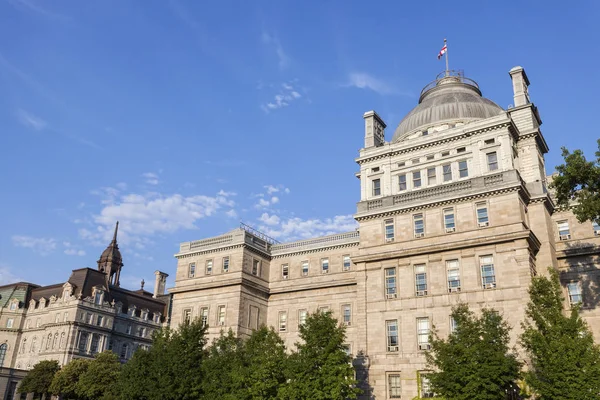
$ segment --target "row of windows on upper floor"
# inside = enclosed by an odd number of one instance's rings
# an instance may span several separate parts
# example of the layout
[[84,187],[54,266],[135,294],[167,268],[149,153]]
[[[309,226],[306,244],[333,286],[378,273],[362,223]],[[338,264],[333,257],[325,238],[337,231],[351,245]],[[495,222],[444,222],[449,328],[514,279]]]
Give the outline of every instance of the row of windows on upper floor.
[[[352,326],[352,304],[341,304],[340,309],[341,323],[346,326]],[[286,311],[278,311],[278,332],[288,332],[290,331],[289,327],[288,312]],[[299,309],[297,312],[297,326],[299,331],[301,326],[305,324],[309,314],[308,309]],[[321,306],[317,308],[319,312],[326,312],[330,311],[330,306]]]
[[[569,240],[572,238],[569,223],[567,220],[557,221],[557,227],[558,235],[560,240]],[[600,236],[600,225],[596,221],[592,221],[592,231],[595,236]]]
[[46,351],[65,348],[66,341],[66,333],[64,332],[60,333],[56,332],[54,334],[50,333],[46,337],[42,336],[41,342],[42,342],[39,348],[37,346],[37,338],[35,335],[29,342],[29,347],[27,338],[23,338],[20,345],[19,354],[25,354],[28,352],[30,353]]
[[[475,215],[478,227],[482,228],[490,226],[490,221],[488,211],[488,203],[484,201],[475,203]],[[445,233],[454,233],[457,229],[455,218],[455,209],[452,207],[442,209],[442,222]],[[412,215],[413,229],[414,238],[422,238],[426,236],[425,223],[425,218],[423,213],[417,213]],[[394,241],[396,236],[394,219],[386,219],[384,222],[384,235],[386,243]]]
[[[397,188],[400,193],[409,189],[418,189],[425,186],[432,186],[437,184],[450,182],[456,179],[463,179],[469,177],[469,171],[468,160],[464,159],[455,163],[449,162],[440,166],[429,167],[424,170],[416,170],[408,173],[396,174]],[[497,151],[486,153],[487,166],[487,170],[491,172],[499,169]],[[371,180],[371,193],[374,198],[382,195],[381,178],[376,178]],[[441,180],[437,179],[441,171]]]

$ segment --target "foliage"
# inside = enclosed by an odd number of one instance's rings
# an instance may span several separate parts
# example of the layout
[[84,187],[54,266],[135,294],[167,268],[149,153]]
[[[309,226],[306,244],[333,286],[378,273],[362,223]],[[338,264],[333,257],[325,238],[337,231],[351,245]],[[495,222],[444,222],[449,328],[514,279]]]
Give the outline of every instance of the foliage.
[[521,337],[521,341],[528,354],[530,361],[529,370],[525,372],[525,381],[540,399],[598,399],[600,395],[600,348],[594,343],[592,334],[580,316],[579,307],[573,307],[568,315],[564,314],[562,290],[557,272],[550,267],[549,277],[534,277],[529,289],[530,300],[526,310],[527,319],[523,325],[524,331]]
[[355,399],[361,390],[355,387],[356,383],[350,357],[346,353],[344,348],[345,334],[345,328],[339,325],[337,320],[332,317],[330,312],[317,312],[308,316],[304,325],[300,326],[300,337],[304,343],[296,343],[297,351],[291,354],[288,360],[287,372],[288,384],[280,388],[279,395],[280,399],[307,399],[322,400]]
[[247,390],[248,394],[248,399],[256,400],[261,399],[275,399],[280,387],[285,384],[286,378],[284,372],[285,364],[287,360],[286,349],[283,341],[273,328],[268,328],[264,326],[254,332],[244,344],[244,360],[245,368],[243,376],[244,386]]
[[550,186],[555,189],[558,205],[564,207],[572,206],[573,213],[575,214],[579,222],[590,221],[595,221],[600,225],[600,138],[598,141],[598,151],[595,153],[596,157],[596,161],[587,161],[581,150],[576,150],[571,154],[564,146],[561,153],[566,163],[560,165],[556,168],[558,175],[554,177]]
[[85,400],[85,398],[76,394],[76,386],[81,376],[87,369],[91,361],[86,359],[74,359],[55,374],[50,387],[50,393],[57,396],[61,395],[64,400]]
[[519,376],[520,364],[515,355],[509,350],[509,337],[510,327],[497,312],[491,309],[483,309],[479,319],[464,303],[453,308],[451,316],[456,322],[457,329],[446,339],[440,338],[436,332],[432,333],[430,338],[431,350],[426,355],[428,366],[433,371],[428,376],[432,389],[436,394],[445,398],[458,400],[477,399],[484,400],[505,399],[505,390],[510,390]]
[[75,392],[80,398],[96,400],[112,400],[117,398],[116,384],[119,378],[121,366],[118,356],[114,353],[110,351],[106,351],[96,355],[94,360],[90,361],[85,371],[80,376],[75,388]]
[[203,362],[202,367],[205,379],[203,381],[204,399],[210,399],[236,400],[246,398],[242,383],[243,379],[244,361],[243,363],[244,344],[242,340],[236,337],[231,328],[225,336],[222,332],[220,337],[214,340],[208,351],[208,358]]
[[28,373],[21,382],[19,389],[19,393],[25,393],[48,394],[50,391],[50,386],[57,371],[59,371],[60,367],[57,361],[53,360],[43,360],[34,365],[32,369]]

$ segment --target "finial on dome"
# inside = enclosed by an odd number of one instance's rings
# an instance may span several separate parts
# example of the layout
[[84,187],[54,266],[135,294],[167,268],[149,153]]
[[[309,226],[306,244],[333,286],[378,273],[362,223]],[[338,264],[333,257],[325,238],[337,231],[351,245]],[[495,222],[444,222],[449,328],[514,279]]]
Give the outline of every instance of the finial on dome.
[[145,289],[144,288],[145,282],[143,278],[141,281],[141,290]]
[[118,222],[117,220],[116,225],[113,238],[113,242],[116,242],[117,240],[117,235],[118,231],[119,221]]

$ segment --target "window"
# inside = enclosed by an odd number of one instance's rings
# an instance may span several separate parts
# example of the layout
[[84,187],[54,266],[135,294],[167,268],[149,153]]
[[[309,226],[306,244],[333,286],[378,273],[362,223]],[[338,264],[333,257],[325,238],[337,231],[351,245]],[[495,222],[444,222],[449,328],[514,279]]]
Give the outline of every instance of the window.
[[431,154],[426,156],[426,160],[429,161],[434,159],[434,156],[435,155]]
[[600,236],[600,225],[595,221],[593,221],[592,224],[593,231],[595,236]]
[[102,304],[102,292],[100,291],[96,291],[95,293],[94,302],[95,304],[100,305]]
[[143,338],[146,337],[146,329],[145,327],[141,327],[139,330],[139,336]]
[[446,233],[450,233],[455,232],[455,219],[454,210],[453,208],[443,209],[444,226],[445,230]]
[[47,340],[46,343],[46,350],[49,350],[51,346],[52,334],[48,334]]
[[446,164],[442,166],[443,174],[443,181],[446,182],[451,181],[452,179],[452,173],[451,164]]
[[413,215],[414,229],[414,236],[417,238],[422,237],[425,235],[423,214],[422,213]]
[[14,323],[14,319],[12,318],[8,318],[7,321],[6,327],[9,328],[13,328]]
[[225,273],[229,272],[229,257],[224,257],[223,260],[222,269],[223,273]]
[[403,174],[398,176],[399,187],[399,191],[403,191],[407,189],[406,176],[407,175]]
[[283,264],[282,267],[282,278],[285,279],[283,280],[288,279],[289,275],[289,265],[287,264]]
[[[192,310],[190,309],[184,309],[183,312],[183,322],[186,323],[191,323]],[[128,333],[130,334],[130,330]]]
[[351,305],[347,304],[343,305],[342,306],[342,313],[343,321],[344,325],[351,325]]
[[436,184],[436,168],[434,167],[427,169],[427,173],[428,185],[432,185]]
[[252,274],[256,276],[259,275],[260,261],[255,259],[253,259],[252,266]]
[[60,321],[60,315],[58,312],[55,316],[55,323],[59,323]]
[[429,378],[427,373],[423,373],[419,372],[420,380],[420,397],[423,398],[433,398],[434,394],[431,388],[431,386]]
[[412,165],[418,164],[420,161],[420,159],[418,158],[414,158],[416,159],[412,159],[411,162]]
[[302,264],[302,276],[308,276],[309,272],[309,262],[307,261],[303,261]]
[[448,151],[444,151],[446,152],[442,152],[441,155],[442,157],[449,156],[450,152]]
[[55,349],[58,343],[58,337],[59,339],[58,333],[59,332],[55,333],[54,338],[53,336],[52,348]]
[[120,354],[120,358],[123,359],[127,359],[128,357],[128,343],[127,345],[126,343],[122,345]]
[[396,271],[396,267],[388,268],[384,269],[385,279],[385,290],[386,298],[397,298]]
[[415,280],[416,296],[423,296],[427,294],[427,283],[426,268],[424,264],[415,265]]
[[374,179],[372,182],[372,192],[373,196],[380,196],[381,194],[381,183],[380,179]]
[[325,259],[321,259],[321,261],[322,273],[324,274],[329,272],[329,262],[328,258],[323,258]]
[[41,324],[41,319],[39,318],[37,318],[36,323],[36,328],[39,328]]
[[205,271],[206,275],[210,275],[212,274],[213,264],[213,260],[207,260],[206,263],[206,267]]
[[102,326],[103,324],[103,316],[99,315],[97,317],[96,325],[98,326]]
[[218,325],[221,326],[225,325],[226,307],[223,305],[222,305],[218,307]]
[[11,302],[10,307],[10,311],[16,311],[18,303],[16,301],[12,301],[14,302]]
[[477,222],[479,227],[485,227],[489,226],[489,222],[487,205],[484,201],[484,203],[477,203],[476,206],[476,210]]
[[286,332],[287,330],[287,312],[283,311],[280,311],[278,315],[279,327],[279,331],[282,332]]
[[372,172],[374,173],[379,172],[380,168],[381,167],[374,167],[376,168],[372,168],[371,171]]
[[466,160],[461,160],[463,161],[459,161],[458,165],[459,169],[459,177],[462,178],[468,177],[468,165]]
[[306,322],[307,317],[308,313],[306,309],[300,309],[298,313],[298,325],[300,326],[305,324]]
[[484,289],[490,289],[496,287],[496,283],[494,267],[493,260],[493,256],[490,255],[486,256],[480,256],[480,264],[482,281],[482,285]]
[[394,220],[392,219],[388,219],[384,221],[385,233],[385,238],[386,242],[389,242],[394,240]]
[[557,226],[560,240],[567,240],[571,238],[569,225],[568,221],[559,221],[561,222],[557,222]]
[[498,170],[498,166],[497,153],[495,152],[491,152],[486,154],[488,169],[488,171],[493,171]]
[[430,346],[429,345],[429,329],[430,331],[429,322],[429,318],[426,317],[422,318],[417,318],[417,324],[418,346],[418,350],[429,350]]
[[451,334],[456,332],[457,327],[457,323],[456,319],[454,319],[451,315],[450,318],[450,332]]
[[98,352],[99,344],[99,335],[93,333],[90,348],[90,353],[95,354]]
[[398,352],[398,324],[397,320],[387,320],[386,323],[386,334],[387,352]]
[[416,171],[412,173],[413,179],[413,188],[417,188],[421,187],[421,173],[420,171]]
[[209,311],[208,307],[203,307],[200,309],[200,313],[201,323],[203,327],[204,327],[208,325]]
[[195,276],[195,272],[196,266],[195,268],[195,263],[191,263],[189,264],[188,277],[190,278],[194,278]]
[[456,151],[458,154],[466,152],[466,148],[464,147],[460,147],[462,148],[457,148]]
[[4,366],[3,365],[7,350],[7,344],[5,343],[1,345],[0,346],[0,367]]
[[347,357],[352,357],[351,346],[350,344],[342,344],[342,347]]
[[[130,324],[129,323],[126,327],[126,334],[131,334],[132,329],[132,325]],[[187,310],[185,311],[184,312],[184,318],[185,316],[186,311],[189,311],[190,315],[191,318],[191,310]],[[184,320],[185,322],[185,319]]]
[[94,315],[90,313],[88,313],[87,316],[87,323],[91,325],[92,323],[93,325],[94,319]]
[[80,352],[87,352],[88,336],[90,335],[86,332],[80,332],[80,336],[78,348]]
[[255,306],[251,305],[249,307],[249,320],[248,325],[250,329],[254,330],[258,329],[259,325],[259,308]]
[[578,304],[582,302],[582,297],[581,288],[578,282],[571,282],[567,284],[568,293],[569,297],[569,301],[572,306]]
[[456,292],[460,291],[461,287],[460,275],[459,262],[458,260],[447,260],[446,263],[447,274],[448,284],[448,288],[449,292]]
[[404,162],[399,162],[398,165],[398,167],[403,167],[407,164]]
[[68,319],[68,312],[64,312],[63,317],[63,321],[65,321],[65,323]]
[[66,336],[64,332],[62,333],[61,334],[61,335],[59,343],[59,348],[64,348],[65,346],[65,336]]
[[389,374],[388,377],[388,386],[389,398],[401,398],[401,379],[400,374]]
[[344,255],[343,258],[343,270],[345,271],[349,271],[351,267],[351,260],[349,255]]
[[484,142],[485,145],[491,145],[495,143],[495,139],[493,138],[491,139],[486,139]]

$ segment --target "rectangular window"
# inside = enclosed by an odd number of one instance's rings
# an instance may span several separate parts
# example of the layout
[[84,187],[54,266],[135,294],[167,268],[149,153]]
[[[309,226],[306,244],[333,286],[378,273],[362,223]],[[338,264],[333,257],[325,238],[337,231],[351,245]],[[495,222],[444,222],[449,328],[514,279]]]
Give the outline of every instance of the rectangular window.
[[433,398],[434,394],[431,388],[431,386],[429,378],[427,373],[423,373],[419,372],[420,380],[420,397],[423,398]]
[[387,352],[397,352],[399,348],[398,335],[398,324],[397,320],[387,320],[386,323],[386,334]]
[[446,164],[442,166],[443,172],[443,181],[446,182],[451,181],[452,179],[452,173],[451,164]]
[[213,264],[213,260],[207,260],[206,263],[206,275],[211,275],[212,273]]
[[324,274],[329,272],[329,262],[328,258],[323,258],[325,259],[321,259],[321,261],[322,273]]
[[[192,311],[191,309],[184,309],[182,315],[184,324],[185,323],[191,323],[191,319]],[[129,324],[128,328],[129,332],[126,332],[130,334],[131,327]]]
[[343,305],[342,306],[342,313],[343,321],[344,325],[351,325],[351,305],[347,304]]
[[497,153],[495,152],[491,152],[486,154],[488,169],[488,171],[493,171],[498,170],[498,166]]
[[396,272],[396,267],[388,268],[384,269],[385,277],[385,290],[386,298],[390,299],[391,298],[396,298],[397,296]]
[[255,259],[253,259],[252,262],[252,274],[256,276],[260,275],[259,274],[260,265],[260,261]]
[[65,323],[68,319],[68,312],[64,312],[63,319],[63,320]]
[[489,226],[489,222],[487,205],[484,201],[484,203],[477,203],[476,206],[476,213],[478,225],[480,227],[485,227]]
[[417,318],[417,324],[418,346],[418,350],[429,350],[430,346],[429,345],[429,333],[430,331],[429,318],[425,317],[423,318]]
[[289,275],[289,265],[287,264],[283,264],[282,267],[282,278],[285,279],[283,280],[288,279]]
[[454,319],[451,315],[450,317],[450,333],[455,333],[457,328],[457,323],[456,319]]
[[208,325],[209,311],[208,307],[202,307],[200,310],[200,314],[201,322],[202,326],[206,326]]
[[493,138],[491,139],[486,139],[484,142],[485,145],[491,145],[495,143],[495,139]]
[[278,315],[279,321],[279,331],[282,332],[286,332],[287,330],[287,312],[283,311],[280,311]]
[[578,282],[571,282],[567,284],[567,286],[570,304],[573,306],[582,302],[582,297],[581,288]]
[[[126,328],[126,334],[131,334],[132,329],[132,325],[130,324],[128,324]],[[189,310],[190,314],[191,317],[191,310]],[[184,318],[185,316],[185,310],[184,312]]]
[[398,165],[398,167],[403,167],[407,164],[404,162],[399,162]]
[[493,260],[493,256],[490,255],[486,256],[480,256],[480,264],[482,281],[482,285],[484,289],[491,289],[496,287],[496,282],[494,266]]
[[307,319],[308,313],[306,309],[300,309],[298,312],[298,325],[300,326],[305,324]]
[[375,196],[380,196],[381,194],[381,183],[380,179],[374,179],[372,182],[372,195]]
[[223,273],[225,273],[229,272],[229,261],[230,261],[229,257],[224,257],[223,260],[222,269]]
[[468,165],[466,160],[462,160],[464,161],[459,161],[458,165],[459,169],[459,177],[462,178],[468,177]]
[[436,168],[434,167],[427,169],[427,173],[428,185],[432,185],[436,184]]
[[407,189],[406,175],[404,174],[398,176],[399,187],[399,191],[403,191]]
[[460,291],[461,287],[460,275],[459,260],[447,260],[446,263],[447,274],[448,284],[448,288],[449,292],[456,292]]
[[424,221],[423,215],[424,214],[421,213],[413,215],[414,229],[414,236],[417,238],[425,236]]
[[98,291],[95,293],[94,302],[95,304],[100,305],[102,304],[102,292]]
[[445,151],[441,153],[441,156],[444,157],[449,156],[450,152],[449,151]]
[[97,317],[96,325],[98,326],[102,326],[103,324],[103,316],[99,315]]
[[454,210],[453,208],[443,209],[444,228],[446,233],[450,233],[455,232],[455,219]]
[[343,344],[342,346],[345,353],[347,357],[352,357],[351,346],[350,344]]
[[303,261],[302,264],[302,275],[304,276],[308,276],[309,272],[309,262],[307,261]]
[[195,276],[195,263],[191,263],[189,264],[188,277],[190,278],[194,278]]
[[96,354],[98,352],[99,342],[99,335],[95,334],[93,334],[92,337],[90,349],[90,353],[92,354]]
[[464,147],[460,147],[462,148],[457,148],[456,150],[457,154],[463,153],[466,152],[466,148]]
[[413,188],[417,188],[421,187],[421,173],[420,171],[416,171],[412,173],[413,179]]
[[8,328],[12,328],[14,323],[14,319],[12,318],[8,318],[7,321],[6,327]]
[[426,160],[429,161],[434,159],[434,156],[435,155],[431,154],[426,156]]
[[87,352],[88,339],[88,335],[89,336],[87,332],[80,332],[79,344],[78,349],[81,352]]
[[594,235],[596,236],[600,236],[600,226],[597,222],[593,221],[592,223],[592,227]]
[[418,158],[414,158],[416,159],[412,159],[411,162],[412,165],[418,164],[420,161],[420,159]]
[[218,325],[220,326],[224,326],[225,324],[226,311],[226,307],[223,305],[219,306],[218,307]]
[[557,226],[560,240],[567,240],[571,238],[569,225],[568,221],[559,221],[561,222],[557,222]]
[[385,238],[386,242],[389,242],[394,240],[394,220],[392,219],[388,219],[384,221],[385,231]]
[[415,265],[415,280],[416,296],[422,296],[427,295],[427,283],[426,268],[424,264]]
[[344,255],[343,258],[343,270],[345,271],[349,271],[351,267],[351,260],[349,255]]
[[392,399],[399,399],[402,397],[401,394],[401,379],[400,374],[389,374],[388,377],[388,386],[389,398]]
[[60,321],[60,315],[58,312],[55,316],[55,323],[59,323]]

